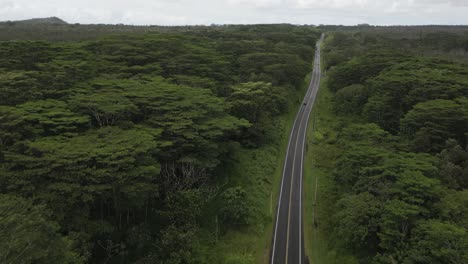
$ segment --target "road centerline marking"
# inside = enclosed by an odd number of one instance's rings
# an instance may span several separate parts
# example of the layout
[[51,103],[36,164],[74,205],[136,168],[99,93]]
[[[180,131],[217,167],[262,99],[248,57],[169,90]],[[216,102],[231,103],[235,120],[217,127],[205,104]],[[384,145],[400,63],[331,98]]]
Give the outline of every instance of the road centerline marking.
[[[285,159],[283,166],[283,171],[277,209],[276,222],[274,232],[272,253],[271,254],[271,264],[275,264],[275,256],[279,257],[283,254],[282,250],[276,253],[277,239],[284,238],[284,227],[286,227],[285,261],[280,263],[288,264],[290,255],[294,253],[289,251],[290,243],[290,235],[294,236],[294,232],[291,228],[298,232],[299,244],[299,257],[298,255],[299,264],[302,264],[303,245],[302,240],[303,236],[302,223],[302,198],[304,154],[307,140],[307,130],[311,112],[313,108],[313,104],[320,85],[321,74],[320,69],[320,45],[323,40],[323,33],[321,38],[317,44],[317,49],[315,53],[315,57],[312,74],[309,86],[298,112],[294,120],[293,129],[290,134]],[[284,208],[286,201],[281,201],[284,199],[283,190],[286,191],[288,187],[285,183],[285,176],[289,176],[289,197],[288,208]],[[291,224],[291,212],[298,213],[298,229],[295,229]],[[295,193],[299,195],[299,209],[292,208],[293,202],[293,190],[296,189]],[[287,220],[284,213],[281,219],[281,231],[283,232],[278,233],[279,222],[281,209],[288,210]],[[301,155],[298,166],[296,167],[297,155]],[[299,190],[293,185],[299,180],[298,186]],[[287,170],[288,166],[292,166],[289,173]],[[300,166],[300,170],[297,176],[295,174]],[[291,158],[291,149],[294,152]],[[299,143],[303,144],[298,149]],[[295,252],[295,247],[290,250]],[[283,225],[286,220],[286,226]],[[290,165],[291,159],[293,163]],[[298,212],[292,210],[299,210]]]
[[296,135],[296,141],[294,151],[293,161],[291,173],[290,191],[289,198],[288,218],[287,225],[286,245],[285,264],[289,263],[288,262],[289,249],[288,251],[289,244],[290,222],[291,213],[292,201],[293,186],[294,180],[295,163],[297,155],[296,156],[298,143],[300,137],[299,136],[302,121],[303,121],[304,108],[302,103],[299,113],[299,119],[300,121],[298,131]]
[[[287,150],[283,167],[282,182],[281,180],[280,195],[278,201],[277,215],[275,228],[273,245],[272,252],[271,264],[275,263],[274,262],[276,246],[276,241],[278,225],[280,212],[282,197],[284,182],[284,177],[286,170],[288,158],[290,152],[290,148],[291,142],[293,138],[294,132],[293,134],[293,130],[290,135],[288,143]],[[294,129],[298,120],[299,112],[296,115],[293,125],[292,129]]]

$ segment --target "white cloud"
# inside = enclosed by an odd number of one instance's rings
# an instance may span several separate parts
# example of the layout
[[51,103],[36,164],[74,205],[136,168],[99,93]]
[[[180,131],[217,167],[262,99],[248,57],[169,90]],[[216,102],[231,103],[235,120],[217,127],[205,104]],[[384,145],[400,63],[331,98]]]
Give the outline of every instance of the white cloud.
[[283,0],[253,0],[255,1],[249,0],[227,0],[227,3],[231,5],[246,6],[262,7],[266,7],[279,6],[285,3],[284,2]]
[[372,1],[364,0],[296,0],[296,5],[299,7],[308,8],[319,7],[340,8],[338,9],[345,8],[361,8],[365,7],[370,4],[372,4]]
[[138,24],[158,24],[169,25],[225,23],[285,23],[308,24],[355,24],[360,23],[383,24],[468,24],[468,0],[197,0],[77,0],[0,0],[0,20],[15,20],[36,17],[57,16],[71,23],[115,23]]

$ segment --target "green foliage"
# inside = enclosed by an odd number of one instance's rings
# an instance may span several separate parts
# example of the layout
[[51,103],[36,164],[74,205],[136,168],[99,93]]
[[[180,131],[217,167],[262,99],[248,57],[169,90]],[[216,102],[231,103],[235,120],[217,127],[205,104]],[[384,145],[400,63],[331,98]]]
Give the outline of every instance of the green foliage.
[[[25,138],[34,138],[42,136],[61,135],[69,136],[76,132],[82,131],[88,128],[89,118],[85,116],[70,111],[68,105],[64,102],[51,99],[24,103],[15,107],[0,106],[0,111],[2,114],[2,131],[12,134],[16,133],[20,134]],[[8,140],[6,136],[3,139]]]
[[378,218],[380,214],[379,202],[374,196],[368,193],[360,193],[362,194],[344,196],[338,203],[337,208],[339,208],[339,212],[335,215],[337,219],[338,226],[336,228],[336,235],[347,245],[355,247],[357,249],[367,248],[371,251],[375,247],[375,243],[377,240],[376,234],[378,229]]
[[[95,131],[91,131],[76,137],[68,138],[61,136],[48,137],[32,142],[24,142],[20,149],[7,151],[4,158],[4,167],[8,172],[4,173],[5,187],[25,196],[34,195],[35,200],[47,203],[48,207],[54,211],[56,219],[73,230],[84,223],[74,222],[77,218],[70,219],[76,211],[90,216],[90,209],[100,204],[102,211],[106,205],[115,212],[113,219],[121,227],[121,221],[120,217],[124,210],[142,210],[146,199],[153,198],[157,193],[155,182],[158,172],[158,165],[150,156],[158,147],[157,138],[161,131],[144,129],[126,131],[108,128]],[[104,212],[96,212],[96,216]]]
[[405,116],[401,121],[401,129],[404,134],[413,140],[414,149],[427,152],[439,151],[443,148],[446,139],[451,138],[456,139],[460,142],[465,143],[465,134],[468,129],[468,108],[464,108],[464,104],[460,104],[455,101],[438,99],[436,100],[428,101],[415,105]]
[[225,264],[251,264],[255,263],[254,259],[250,256],[238,255],[232,255],[234,256],[229,256],[224,263]]
[[401,118],[417,104],[431,100],[440,99],[453,100],[460,96],[466,96],[466,91],[462,87],[466,85],[465,77],[460,74],[458,66],[451,66],[443,62],[424,60],[414,60],[399,64],[384,70],[378,77],[368,81],[370,93],[368,102],[365,106],[364,110],[364,114],[369,121],[377,123],[386,130],[396,133],[399,127]]
[[[0,29],[9,31],[7,38],[0,33],[0,39],[44,39],[58,42],[28,41],[4,41],[0,43],[0,194],[27,200],[28,206],[19,201],[22,215],[31,210],[31,222],[15,214],[14,210],[4,210],[6,219],[11,217],[25,233],[21,243],[27,243],[30,234],[35,247],[22,263],[55,263],[60,256],[62,263],[86,262],[91,263],[189,263],[194,256],[208,209],[214,197],[226,196],[219,204],[220,211],[212,213],[226,216],[225,233],[240,226],[262,226],[266,220],[260,210],[264,206],[254,197],[259,189],[263,200],[272,184],[257,186],[241,192],[225,192],[224,181],[237,182],[234,173],[228,180],[224,172],[238,152],[254,155],[268,153],[265,168],[251,168],[266,183],[278,153],[270,156],[271,146],[278,142],[278,118],[289,109],[288,102],[295,98],[310,67],[318,31],[310,26],[276,25],[209,27],[163,27],[87,26],[59,24],[53,26],[0,23]],[[9,234],[4,244],[15,243],[16,238]],[[78,258],[68,248],[73,244],[79,254]],[[32,230],[32,224],[36,224],[45,230]],[[50,253],[47,243],[58,249]],[[266,150],[253,149],[267,146]],[[252,262],[250,255],[244,260]],[[25,246],[19,243],[17,250]]]
[[243,83],[232,87],[232,92],[228,99],[229,107],[229,111],[234,115],[248,120],[252,125],[247,131],[245,138],[246,144],[250,146],[261,145],[265,140],[265,136],[268,130],[271,130],[273,125],[273,118],[283,112],[287,109],[287,92],[279,87],[275,87],[268,83],[260,82],[256,82],[254,83]]
[[449,223],[436,220],[430,220],[419,223],[413,232],[413,238],[410,243],[412,249],[402,263],[464,263],[468,261],[468,234],[466,228],[461,227]]
[[61,263],[72,264],[85,263],[83,258],[79,257],[77,253],[72,250],[73,245],[70,239],[62,236],[59,232],[59,225],[55,222],[51,220],[51,216],[45,206],[34,206],[30,201],[16,197],[2,194],[0,197],[0,235],[2,238],[0,242],[0,259],[2,263]]
[[14,105],[29,101],[30,100],[41,98],[42,94],[39,88],[37,77],[35,72],[29,71],[5,71],[0,69],[0,94],[1,92],[0,103],[3,105]]
[[360,114],[364,105],[367,101],[368,94],[367,89],[365,86],[357,84],[348,86],[337,91],[335,98],[335,107],[337,111],[344,113],[356,114]]
[[299,57],[291,54],[261,53],[255,53],[251,54],[245,54],[239,58],[239,62],[242,75],[247,77],[249,81],[261,81],[273,83],[275,85],[284,85],[290,83],[294,86],[298,86],[303,82],[303,77],[307,74],[308,68],[308,64]]
[[248,225],[250,221],[251,209],[249,203],[247,199],[247,195],[245,191],[242,187],[232,187],[223,192],[222,197],[223,203],[223,207],[219,210],[223,221],[227,226],[234,226],[236,227]]
[[192,87],[196,87],[205,88],[211,90],[214,94],[218,93],[218,89],[219,89],[221,93],[221,89],[217,86],[219,86],[219,83],[212,79],[195,76],[183,75],[176,75],[172,77],[171,76],[170,80],[172,83],[180,85],[184,85]]
[[[337,197],[329,204],[337,204],[327,211],[332,216],[327,224],[333,237],[346,248],[351,248],[362,263],[463,263],[467,261],[467,238],[466,208],[467,166],[466,137],[468,129],[467,108],[467,73],[465,65],[448,61],[417,56],[409,52],[405,54],[395,48],[394,44],[405,40],[390,41],[387,35],[381,36],[366,32],[353,34],[334,34],[327,47],[325,57],[331,52],[328,86],[334,93],[335,120],[348,119],[339,128],[337,140],[329,143],[344,150],[337,157],[335,167],[331,176],[334,185],[332,191],[328,190],[327,197]],[[458,38],[453,34],[426,35],[427,39],[434,39],[434,43],[422,42],[438,50],[452,50],[459,44],[449,43]],[[349,51],[349,56],[335,58],[339,53]],[[449,36],[451,41],[442,40],[442,36]],[[346,47],[342,42],[351,45]]]
[[385,68],[407,59],[406,55],[390,50],[375,50],[367,53],[361,57],[355,58],[343,64],[340,64],[331,70],[329,74],[328,85],[331,90],[335,92],[343,88],[353,84],[363,84],[368,79],[376,76]]
[[386,151],[378,148],[358,146],[347,151],[341,156],[337,162],[335,170],[333,176],[334,180],[344,187],[351,187],[355,185],[359,179],[362,174],[364,174],[363,168],[374,165],[381,164],[385,158],[389,156],[389,153]]
[[364,124],[352,124],[348,126],[343,128],[343,133],[340,134],[340,141],[345,144],[351,144],[349,145],[360,144],[372,144],[380,146],[392,145],[396,139],[389,133],[381,128],[377,125],[372,123],[366,123]]
[[[87,62],[84,58],[91,56],[88,54],[65,54],[62,56],[68,56],[71,58],[56,59],[46,63],[41,63],[37,65],[40,73],[39,77],[43,86],[47,87],[43,95],[49,98],[58,98],[67,95],[68,91],[67,90],[74,84],[85,80],[94,76],[94,68],[90,61],[93,61],[89,57]],[[83,57],[77,61],[76,56]]]
[[92,118],[94,123],[99,127],[116,125],[119,120],[129,120],[132,114],[137,112],[137,107],[127,98],[121,95],[116,91],[99,91],[99,93],[89,94],[79,94],[74,96],[68,101],[70,105],[78,111],[87,114]]
[[7,41],[3,42],[0,42],[0,68],[8,69],[13,70],[24,70],[29,71],[37,69],[37,63],[43,63],[47,62],[51,60],[53,56],[53,50],[51,44],[43,41]]
[[465,228],[468,228],[468,190],[461,191],[451,191],[446,194],[436,206],[439,212],[442,219],[455,223]]
[[401,252],[404,248],[405,241],[408,236],[410,231],[414,225],[414,222],[418,215],[419,211],[417,206],[409,204],[400,200],[390,200],[384,206],[382,211],[381,221],[379,225],[380,229],[378,234],[379,240],[379,247],[383,250],[396,258],[395,261],[401,261],[400,258]]
[[162,232],[161,236],[160,245],[158,249],[159,254],[156,258],[152,257],[152,262],[158,262],[170,264],[186,263],[190,261],[191,257],[191,244],[186,242],[195,239],[195,230],[192,229],[178,228],[174,226],[171,226]]

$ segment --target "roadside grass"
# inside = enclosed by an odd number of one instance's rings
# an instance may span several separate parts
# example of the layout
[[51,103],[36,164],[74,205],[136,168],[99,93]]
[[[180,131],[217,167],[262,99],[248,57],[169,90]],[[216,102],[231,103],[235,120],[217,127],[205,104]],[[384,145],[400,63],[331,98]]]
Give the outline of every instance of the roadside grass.
[[351,121],[341,119],[334,114],[332,110],[332,93],[326,86],[326,80],[322,79],[321,87],[312,112],[307,133],[306,152],[304,160],[304,228],[305,250],[311,264],[353,264],[359,262],[352,255],[347,254],[345,250],[339,248],[338,244],[334,242],[330,235],[329,227],[331,222],[335,199],[333,190],[333,183],[330,177],[335,165],[336,159],[341,151],[337,142],[337,132],[345,123]]
[[220,173],[228,180],[223,189],[235,186],[242,186],[246,191],[249,199],[258,211],[249,226],[245,228],[236,230],[228,229],[224,234],[223,229],[216,220],[216,204],[212,205],[202,218],[207,221],[203,225],[201,236],[197,244],[197,259],[194,263],[244,264],[263,263],[268,263],[270,246],[272,238],[274,220],[282,175],[283,165],[290,133],[296,115],[309,84],[311,73],[305,78],[301,89],[290,97],[290,110],[275,120],[274,129],[271,133],[272,142],[256,149],[237,148],[233,154],[233,159],[223,169]]

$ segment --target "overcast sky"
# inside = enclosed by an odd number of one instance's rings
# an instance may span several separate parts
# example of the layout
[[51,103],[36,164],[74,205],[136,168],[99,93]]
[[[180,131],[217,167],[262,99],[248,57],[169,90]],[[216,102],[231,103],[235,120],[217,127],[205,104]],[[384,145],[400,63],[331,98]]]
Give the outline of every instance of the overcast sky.
[[380,25],[437,24],[468,24],[468,0],[0,0],[0,20],[18,20],[31,18],[55,16],[59,17],[70,23],[91,23],[153,25],[219,24],[270,23],[316,24],[336,24],[351,25],[365,23]]

